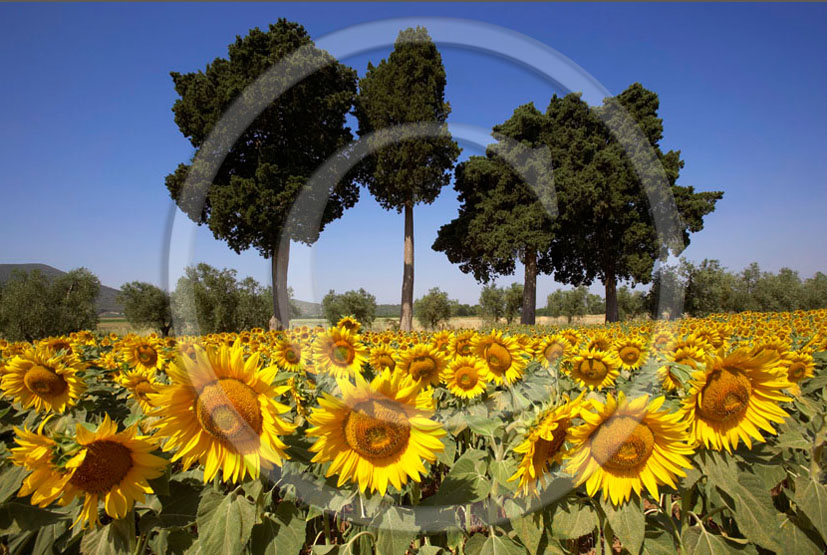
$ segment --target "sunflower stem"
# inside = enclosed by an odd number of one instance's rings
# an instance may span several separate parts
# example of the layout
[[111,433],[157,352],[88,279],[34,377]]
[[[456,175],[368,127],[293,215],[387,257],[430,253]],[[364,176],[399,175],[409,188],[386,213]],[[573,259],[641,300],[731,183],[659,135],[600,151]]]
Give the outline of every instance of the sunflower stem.
[[322,515],[325,539],[327,545],[332,545],[331,534],[331,529],[330,524],[328,520],[328,515],[325,511]]

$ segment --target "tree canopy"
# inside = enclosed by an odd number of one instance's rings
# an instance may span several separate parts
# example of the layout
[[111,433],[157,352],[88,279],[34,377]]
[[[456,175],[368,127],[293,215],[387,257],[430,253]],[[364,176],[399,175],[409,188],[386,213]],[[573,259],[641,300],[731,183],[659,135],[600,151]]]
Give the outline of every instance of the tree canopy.
[[[229,45],[227,58],[217,58],[202,71],[184,74],[172,72],[172,79],[179,98],[172,107],[176,124],[196,149],[194,163],[181,165],[165,179],[169,193],[183,211],[197,223],[207,225],[215,237],[225,241],[236,253],[253,247],[272,261],[273,281],[276,291],[272,308],[278,325],[283,326],[289,318],[286,280],[290,240],[313,244],[327,223],[337,218],[358,200],[358,189],[350,174],[332,187],[327,198],[318,198],[325,206],[320,225],[289,216],[295,200],[304,191],[309,177],[331,156],[352,140],[352,134],[345,120],[353,105],[356,94],[356,71],[339,63],[326,52],[317,49],[302,25],[280,19],[266,31],[256,28]],[[288,84],[292,75],[314,65],[321,66],[267,105],[232,144],[214,175],[209,175],[215,153],[201,151],[211,132],[223,132],[215,127],[229,107],[236,101],[252,103],[256,100],[241,96],[244,90],[262,76],[266,76],[265,92]],[[278,63],[283,64],[276,73],[267,71]],[[194,187],[183,187],[188,178]]]
[[170,332],[172,325],[171,298],[167,292],[152,284],[145,282],[133,281],[123,285],[117,299],[123,306],[124,315],[129,323],[134,327],[142,328],[146,327],[157,329],[166,337]]
[[[370,137],[371,153],[360,165],[360,178],[383,209],[404,212],[404,242],[400,329],[410,332],[413,314],[414,254],[413,235],[413,206],[418,203],[431,204],[450,179],[450,172],[461,150],[448,133],[445,123],[450,111],[450,105],[445,99],[446,76],[440,54],[424,27],[406,29],[400,32],[390,55],[375,66],[369,62],[366,74],[359,82],[359,94],[354,111],[359,122],[359,135]],[[414,138],[405,134],[421,123],[432,126],[430,133]]]
[[447,293],[442,291],[438,288],[431,288],[429,292],[414,303],[414,313],[418,321],[427,329],[436,329],[440,324],[449,320],[452,314],[452,305]]
[[352,316],[365,327],[369,327],[375,319],[377,306],[375,296],[369,293],[365,289],[361,288],[358,290],[353,290],[340,294],[336,294],[334,290],[330,290],[328,294],[322,299],[322,305],[325,317],[331,325],[335,325],[343,316]]

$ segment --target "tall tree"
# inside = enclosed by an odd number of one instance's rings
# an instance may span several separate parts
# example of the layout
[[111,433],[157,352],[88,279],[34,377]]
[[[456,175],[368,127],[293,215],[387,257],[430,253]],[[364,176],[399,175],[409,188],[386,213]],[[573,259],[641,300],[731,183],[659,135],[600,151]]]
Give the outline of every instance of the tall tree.
[[164,337],[168,336],[172,326],[171,298],[168,293],[155,285],[145,282],[133,281],[123,285],[117,299],[124,306],[124,314],[128,322],[134,327],[148,327],[159,329]]
[[[361,179],[384,209],[404,212],[404,242],[400,329],[410,331],[412,327],[414,276],[413,209],[417,203],[431,204],[450,179],[450,172],[460,152],[458,145],[452,139],[445,124],[451,108],[444,95],[446,76],[439,52],[424,27],[404,29],[396,40],[393,52],[376,66],[369,63],[366,75],[359,82],[359,95],[356,107],[360,135],[372,134],[377,146],[361,165]],[[387,134],[403,128],[398,127],[413,124],[432,124],[436,129],[427,136],[397,140],[387,145]]]
[[[349,175],[331,187],[328,195],[318,200],[326,203],[319,227],[288,218],[295,201],[304,190],[307,180],[322,163],[353,138],[345,120],[356,97],[356,72],[334,60],[327,52],[317,49],[302,25],[280,19],[265,32],[256,28],[230,45],[227,59],[217,58],[202,71],[187,74],[171,73],[176,91],[180,96],[173,106],[176,124],[196,149],[195,161],[200,160],[201,148],[225,112],[242,94],[244,90],[277,63],[287,64],[278,74],[267,73],[268,86],[277,87],[289,82],[292,73],[319,63],[320,68],[288,89],[262,111],[233,144],[214,176],[204,175],[207,169],[197,164],[182,164],[166,178],[166,186],[179,207],[198,224],[206,224],[216,238],[223,239],[236,253],[253,247],[272,261],[273,309],[276,327],[284,327],[289,320],[289,299],[287,291],[287,273],[291,240],[309,244],[315,242],[325,225],[338,217],[358,200],[358,188]],[[196,186],[194,190],[183,189],[188,177]],[[198,193],[205,190],[207,196],[202,204]],[[207,159],[215,153],[205,152]]]
[[334,290],[330,290],[328,294],[323,298],[322,303],[323,310],[325,317],[331,325],[336,325],[341,318],[345,316],[352,316],[366,328],[370,327],[376,316],[376,308],[377,306],[375,296],[361,288],[358,290],[351,290],[341,294],[336,294]]
[[414,307],[415,314],[420,323],[426,328],[431,329],[436,329],[440,323],[449,321],[451,314],[451,303],[447,293],[442,291],[438,288],[431,288],[428,293],[421,298],[416,300]]
[[[555,185],[561,210],[557,221],[560,247],[555,256],[555,276],[558,281],[577,284],[600,279],[605,285],[606,321],[618,321],[617,282],[625,280],[640,283],[650,283],[655,261],[665,259],[670,251],[677,256],[689,242],[689,234],[703,229],[703,219],[723,196],[721,192],[695,192],[694,187],[676,185],[683,163],[679,151],[662,152],[659,145],[663,132],[663,122],[658,116],[659,101],[656,94],[635,83],[616,97],[606,99],[602,106],[591,108],[575,94],[552,98],[547,111],[550,122],[546,139],[554,163]],[[669,229],[671,237],[663,238],[656,227],[656,218],[664,215],[678,227]],[[678,218],[674,222],[669,219],[671,191]]]
[[463,272],[472,273],[479,282],[489,282],[495,275],[513,275],[517,259],[525,265],[521,304],[521,324],[535,324],[537,274],[552,271],[551,252],[554,236],[554,217],[557,208],[551,176],[551,162],[548,149],[540,142],[547,122],[545,116],[530,103],[517,108],[508,120],[493,128],[493,135],[499,142],[488,147],[484,157],[474,156],[457,166],[454,185],[460,204],[458,217],[442,226],[433,245],[434,250],[444,252],[452,263],[458,263]]

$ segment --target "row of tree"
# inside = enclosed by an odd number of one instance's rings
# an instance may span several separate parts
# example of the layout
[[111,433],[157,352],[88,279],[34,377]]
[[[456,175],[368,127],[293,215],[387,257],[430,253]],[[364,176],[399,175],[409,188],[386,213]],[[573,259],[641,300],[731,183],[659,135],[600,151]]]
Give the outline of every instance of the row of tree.
[[[537,275],[550,273],[558,282],[585,286],[599,279],[605,284],[607,320],[619,318],[617,282],[650,283],[655,261],[680,252],[723,194],[719,192],[696,193],[692,187],[676,185],[683,162],[678,151],[663,152],[659,145],[663,132],[657,95],[636,84],[597,107],[588,106],[577,93],[552,98],[544,113],[529,104],[517,108],[511,118],[493,128],[497,143],[453,169],[461,150],[447,131],[446,75],[440,55],[424,27],[401,31],[390,55],[376,66],[369,63],[364,77],[317,48],[302,26],[282,19],[265,31],[255,29],[229,46],[228,58],[217,58],[202,71],[171,75],[179,98],[173,106],[176,124],[197,150],[191,163],[181,165],[165,179],[170,195],[190,218],[205,226],[237,252],[253,247],[272,261],[275,325],[284,327],[289,319],[287,284],[290,242],[315,243],[324,227],[358,202],[360,184],[366,187],[383,208],[404,213],[403,271],[400,327],[409,331],[414,313],[413,206],[434,201],[453,174],[460,205],[458,217],[441,228],[433,247],[481,282],[513,273],[519,260],[525,268],[520,322],[534,323]],[[329,170],[326,190],[312,188],[310,180],[322,166]],[[355,114],[360,139],[354,146],[346,115]],[[246,117],[251,120],[238,137],[231,127]],[[317,69],[293,85],[291,78],[308,67]],[[284,90],[276,99],[267,99],[268,92]],[[315,214],[309,204],[324,206]],[[255,94],[241,95],[251,85]]]

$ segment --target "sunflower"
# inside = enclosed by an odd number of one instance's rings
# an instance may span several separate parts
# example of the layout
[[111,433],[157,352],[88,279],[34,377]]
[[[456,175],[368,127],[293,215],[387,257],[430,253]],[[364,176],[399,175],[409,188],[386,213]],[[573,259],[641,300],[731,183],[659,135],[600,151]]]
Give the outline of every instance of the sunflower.
[[337,378],[349,377],[361,373],[362,365],[366,360],[366,350],[358,335],[344,328],[334,327],[317,336],[314,345],[314,365],[317,370],[327,372]]
[[285,370],[291,372],[297,372],[303,369],[304,365],[304,352],[301,342],[287,338],[282,338],[277,341],[271,352],[273,360],[276,364]]
[[608,351],[612,347],[613,342],[609,336],[605,333],[600,332],[594,335],[589,341],[586,348],[588,350]]
[[48,417],[43,420],[35,433],[24,427],[23,429],[14,428],[16,447],[11,448],[10,462],[32,472],[24,480],[18,494],[19,498],[31,494],[31,505],[46,507],[59,498],[69,477],[68,473],[58,468],[55,463],[58,446],[56,442],[43,434],[44,427],[48,421]]
[[121,353],[124,360],[132,369],[147,371],[163,370],[167,361],[161,350],[159,342],[149,338],[135,337],[124,341],[121,347]]
[[341,400],[324,392],[308,419],[314,427],[307,430],[307,436],[318,438],[310,448],[315,454],[311,462],[333,461],[325,473],[327,477],[338,475],[338,487],[349,481],[357,482],[361,491],[377,491],[384,496],[389,483],[399,490],[411,479],[418,482],[426,471],[423,460],[433,463],[436,459],[435,453],[445,448],[440,439],[446,433],[440,424],[429,418],[433,413],[433,401],[428,391],[421,391],[416,383],[403,373],[385,371],[368,384],[361,374],[355,374],[355,385],[344,379],[337,380],[341,391]]
[[479,357],[465,356],[455,357],[448,365],[443,374],[443,380],[453,395],[466,399],[474,398],[483,394],[490,379],[490,375],[486,365]]
[[682,468],[692,467],[688,458],[694,450],[687,442],[686,424],[680,420],[680,415],[658,410],[664,402],[664,396],[650,401],[647,394],[629,401],[621,391],[616,399],[609,393],[605,404],[593,400],[590,407],[597,412],[587,409],[581,410],[580,417],[586,422],[570,431],[571,441],[576,445],[569,455],[566,470],[575,477],[575,485],[586,484],[587,495],[594,496],[601,488],[603,497],[617,506],[629,500],[633,491],[640,496],[643,486],[655,499],[659,499],[658,484],[665,484],[675,488],[675,476],[686,476]]
[[634,370],[640,367],[645,361],[647,357],[647,353],[642,341],[634,338],[625,338],[615,342],[614,347],[618,358],[620,362],[620,368],[626,370]]
[[[667,351],[666,356],[667,361],[673,363],[687,365],[696,370],[698,365],[703,363],[706,356],[704,352],[700,347],[684,346],[676,349]],[[667,364],[658,368],[657,374],[661,381],[662,388],[666,391],[674,391],[678,389],[683,389],[683,384],[681,380],[672,370],[671,366]]]
[[771,422],[781,423],[788,415],[777,403],[790,400],[781,392],[790,385],[785,376],[777,371],[778,355],[770,351],[754,354],[745,349],[739,349],[725,356],[714,356],[707,359],[705,368],[692,374],[689,393],[683,401],[680,411],[688,423],[689,431],[694,440],[705,445],[708,449],[732,451],[741,439],[750,449],[752,444],[751,438],[760,442],[764,441],[759,428],[775,435]]
[[511,385],[520,379],[527,364],[525,353],[520,347],[514,338],[504,337],[501,331],[493,331],[489,334],[475,337],[472,346],[472,350],[475,354],[486,362],[492,381],[498,385],[506,384]]
[[568,431],[573,419],[577,417],[580,411],[583,393],[577,398],[571,401],[567,395],[563,395],[563,403],[555,408],[547,410],[540,414],[521,443],[514,449],[515,453],[521,454],[522,458],[516,473],[510,477],[509,481],[520,479],[518,486],[522,495],[527,496],[530,492],[538,496],[538,482],[547,472],[551,464],[560,463],[566,451],[565,446]]
[[138,403],[144,413],[148,413],[152,410],[153,406],[150,402],[149,395],[157,393],[162,384],[156,380],[154,372],[151,373],[138,370],[129,370],[120,374],[114,378],[117,383],[129,391],[132,396]]
[[396,355],[394,349],[385,343],[382,343],[371,348],[370,351],[369,361],[372,368],[378,373],[380,373],[386,369],[393,371],[397,365]]
[[398,368],[404,373],[410,376],[420,387],[435,386],[439,384],[441,375],[447,365],[447,361],[444,355],[432,344],[419,343],[400,353],[399,357]]
[[786,359],[782,361],[782,366],[786,372],[787,378],[791,385],[788,389],[796,396],[800,394],[800,384],[803,380],[814,377],[815,363],[813,356],[808,352],[798,352],[794,353],[789,353]]
[[75,353],[74,351],[71,339],[64,336],[60,336],[56,337],[51,337],[40,340],[36,343],[36,347],[42,347],[44,348],[53,354],[58,354],[60,351],[64,351],[69,354]]
[[472,352],[471,348],[474,336],[476,335],[476,332],[472,330],[460,332],[452,335],[448,351],[450,356],[456,357],[461,356],[470,356]]
[[98,516],[98,500],[104,501],[105,512],[114,519],[123,519],[136,501],[144,501],[146,493],[154,493],[147,480],[160,476],[168,464],[167,460],[151,454],[157,447],[145,436],[138,436],[136,424],[118,434],[117,424],[111,421],[107,415],[95,432],[90,432],[79,423],[76,427],[76,441],[81,447],[80,451],[66,463],[65,467],[69,474],[60,502],[64,506],[79,496],[83,496],[83,507],[76,523],[81,522],[82,528],[92,523],[100,524]]
[[448,355],[448,353],[453,335],[451,331],[447,330],[442,330],[433,334],[430,339],[431,344],[438,350],[444,354]]
[[600,389],[612,385],[619,374],[620,361],[613,353],[597,350],[583,350],[572,358],[568,371],[571,377],[582,387],[588,387],[592,389]]
[[73,355],[61,350],[57,355],[42,346],[36,349],[29,349],[11,360],[6,366],[0,384],[0,388],[6,394],[11,396],[26,409],[33,407],[37,411],[43,412],[54,411],[59,413],[76,404],[80,397],[86,389],[86,383],[76,374],[83,369],[83,364]]
[[543,367],[548,368],[552,367],[565,357],[571,346],[570,344],[562,334],[556,334],[543,339],[536,348],[537,357]]
[[664,329],[657,332],[652,336],[651,340],[651,344],[652,348],[658,351],[665,350],[674,340],[673,334],[669,331]]
[[339,319],[335,327],[343,328],[355,334],[359,332],[361,328],[361,324],[355,317],[351,316],[344,316]]
[[286,446],[279,437],[292,432],[295,426],[278,416],[289,411],[289,407],[273,400],[287,390],[289,386],[274,387],[270,386],[279,367],[260,368],[260,357],[258,353],[251,354],[245,361],[243,347],[237,342],[233,347],[222,346],[195,347],[195,360],[183,356],[171,364],[167,371],[172,383],[157,394],[150,395],[150,401],[156,408],[151,414],[159,417],[159,421],[154,424],[158,429],[156,436],[167,439],[163,451],[176,451],[172,461],[181,459],[186,470],[196,461],[204,466],[204,480],[209,481],[222,469],[224,481],[240,482],[247,475],[257,479],[261,467],[270,468],[272,464],[281,465],[282,459],[289,458],[285,451]]

